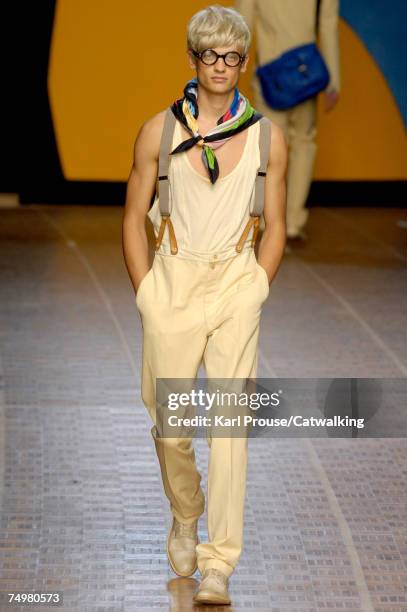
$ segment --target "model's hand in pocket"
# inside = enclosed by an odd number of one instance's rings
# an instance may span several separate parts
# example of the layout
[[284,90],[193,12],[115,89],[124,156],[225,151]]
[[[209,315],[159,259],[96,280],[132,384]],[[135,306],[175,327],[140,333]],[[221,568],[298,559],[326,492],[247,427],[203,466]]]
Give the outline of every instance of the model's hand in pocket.
[[140,287],[148,273],[148,269],[147,271],[142,277],[135,289],[136,293],[138,293]]
[[142,278],[138,285],[136,289],[136,295],[138,295],[141,288],[144,283],[145,280],[149,274],[151,270],[151,268],[149,268]]

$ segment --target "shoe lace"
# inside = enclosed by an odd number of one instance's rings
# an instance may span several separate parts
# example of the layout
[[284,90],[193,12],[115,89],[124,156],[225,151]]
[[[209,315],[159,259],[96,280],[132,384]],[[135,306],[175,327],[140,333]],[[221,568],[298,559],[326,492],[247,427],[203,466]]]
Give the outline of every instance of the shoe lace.
[[222,572],[219,570],[215,568],[209,568],[206,572],[206,576],[210,576],[214,578],[220,583],[224,586],[227,582],[227,576]]

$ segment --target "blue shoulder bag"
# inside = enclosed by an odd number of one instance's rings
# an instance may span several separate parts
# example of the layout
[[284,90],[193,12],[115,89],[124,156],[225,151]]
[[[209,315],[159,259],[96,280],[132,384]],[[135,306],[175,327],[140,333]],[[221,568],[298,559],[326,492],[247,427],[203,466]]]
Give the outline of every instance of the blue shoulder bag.
[[326,88],[330,79],[329,71],[316,43],[312,42],[289,49],[277,58],[257,68],[256,73],[259,78],[263,96],[269,106],[277,110],[283,110],[295,106],[309,98],[313,97]]

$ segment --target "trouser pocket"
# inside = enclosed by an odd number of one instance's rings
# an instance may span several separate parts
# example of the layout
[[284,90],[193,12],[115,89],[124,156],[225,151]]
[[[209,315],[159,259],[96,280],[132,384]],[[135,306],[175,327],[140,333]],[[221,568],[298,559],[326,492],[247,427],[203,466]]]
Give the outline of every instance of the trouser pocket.
[[146,288],[147,287],[150,280],[154,273],[154,261],[153,263],[149,270],[146,274],[142,279],[139,285],[136,295],[136,305],[139,310],[143,300],[143,296]]
[[270,289],[270,286],[267,273],[266,270],[256,261],[256,265],[258,272],[259,276],[261,277],[264,287],[265,291],[265,295],[264,300],[268,297]]

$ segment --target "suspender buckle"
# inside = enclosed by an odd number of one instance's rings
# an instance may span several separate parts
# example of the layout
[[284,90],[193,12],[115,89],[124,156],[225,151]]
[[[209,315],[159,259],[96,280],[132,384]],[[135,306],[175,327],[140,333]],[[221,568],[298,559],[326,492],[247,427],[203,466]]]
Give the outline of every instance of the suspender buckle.
[[260,217],[251,213],[250,212],[250,217],[236,246],[236,251],[240,253],[246,240],[252,226],[253,226],[253,233],[251,243],[251,247],[254,248],[258,232],[259,226],[259,221]]
[[171,253],[175,255],[178,251],[178,249],[174,229],[170,217],[170,213],[165,213],[161,215],[161,222],[157,239],[156,240],[155,250],[158,250],[161,244],[163,237],[166,224],[168,227],[170,242]]

